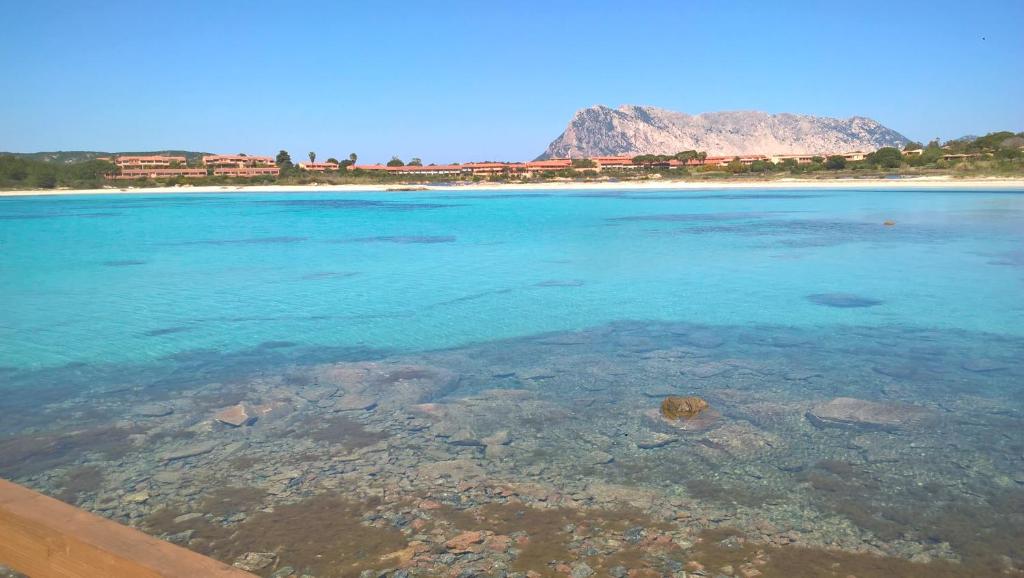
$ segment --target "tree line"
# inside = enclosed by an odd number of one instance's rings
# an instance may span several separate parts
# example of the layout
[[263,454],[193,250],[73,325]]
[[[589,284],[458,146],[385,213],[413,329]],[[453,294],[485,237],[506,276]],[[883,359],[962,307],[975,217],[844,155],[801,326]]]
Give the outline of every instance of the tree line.
[[58,187],[83,188],[99,188],[105,183],[104,175],[114,172],[116,168],[113,163],[101,160],[90,160],[72,163],[58,163],[12,155],[0,155],[0,188],[9,188],[16,189],[31,188],[50,189]]

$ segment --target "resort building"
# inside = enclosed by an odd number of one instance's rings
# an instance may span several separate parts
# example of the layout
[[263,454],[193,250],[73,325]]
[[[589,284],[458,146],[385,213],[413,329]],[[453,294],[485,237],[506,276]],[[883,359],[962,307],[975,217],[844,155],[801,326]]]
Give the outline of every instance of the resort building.
[[326,171],[335,171],[339,170],[339,163],[328,162],[320,163],[310,162],[308,163],[299,163],[298,166],[301,170],[321,172]]
[[146,169],[169,168],[173,165],[178,165],[185,166],[187,161],[186,157],[182,156],[174,156],[153,155],[149,156],[117,156],[114,160],[114,164],[121,169]]
[[597,157],[591,157],[590,160],[594,161],[598,165],[597,169],[633,169],[638,168],[639,165],[635,164],[631,156],[599,156]]
[[275,176],[280,175],[280,168],[276,166],[261,166],[257,167],[231,167],[217,168],[212,171],[215,176],[240,177]]
[[207,176],[207,170],[200,168],[190,168],[186,166],[187,159],[183,156],[168,156],[160,155],[138,156],[122,155],[114,158],[113,162],[118,169],[117,173],[104,175],[106,179],[115,180],[127,180],[151,178],[171,178],[175,177],[196,178],[203,178]]
[[436,175],[459,175],[463,173],[464,169],[464,165],[430,165],[422,166],[416,165],[394,166],[388,166],[381,164],[375,164],[371,165],[348,165],[347,170],[380,171],[395,174]]
[[202,168],[136,168],[134,169],[121,169],[119,173],[105,175],[106,179],[119,180],[144,179],[145,178],[154,179],[180,177],[191,178],[203,178],[207,177],[207,170]]
[[214,168],[235,168],[258,167],[272,167],[276,166],[275,161],[272,157],[260,156],[249,156],[242,153],[237,155],[207,155],[203,157],[202,162],[203,166]]
[[250,156],[243,154],[237,155],[207,155],[203,157],[202,162],[205,167],[212,168],[214,176],[238,177],[243,178],[263,176],[279,176],[280,168],[276,166],[275,161],[272,157],[262,156]]

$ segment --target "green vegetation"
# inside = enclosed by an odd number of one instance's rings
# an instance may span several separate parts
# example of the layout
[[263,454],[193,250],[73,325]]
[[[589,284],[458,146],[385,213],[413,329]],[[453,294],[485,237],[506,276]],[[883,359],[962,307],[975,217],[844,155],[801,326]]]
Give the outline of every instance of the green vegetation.
[[109,183],[104,178],[105,174],[112,173],[116,169],[111,162],[93,159],[75,163],[66,164],[33,159],[22,156],[4,155],[0,157],[0,189],[50,189],[58,187],[79,188],[98,188]]
[[842,156],[838,155],[832,155],[827,158],[824,165],[826,169],[831,170],[841,170],[845,168],[847,163],[846,158]]
[[281,168],[282,172],[293,167],[293,164],[290,156],[288,152],[284,150],[280,150],[278,154],[276,155],[275,162],[278,167]]
[[[573,159],[570,168],[535,173],[531,176],[506,174],[472,175],[416,175],[350,168],[358,159],[356,152],[339,162],[333,157],[327,160],[339,163],[339,171],[305,172],[294,165],[288,152],[282,149],[274,159],[281,170],[280,176],[237,178],[210,175],[201,179],[174,178],[154,180],[145,178],[129,181],[108,181],[103,176],[117,171],[112,163],[97,158],[113,154],[88,151],[22,154],[0,153],[0,189],[33,189],[167,186],[191,184],[211,186],[253,184],[377,184],[438,183],[456,181],[491,182],[534,182],[568,180],[638,180],[659,178],[688,180],[798,178],[875,178],[891,176],[915,176],[946,175],[957,177],[1024,177],[1024,133],[1002,131],[971,139],[961,139],[940,143],[937,139],[925,144],[909,143],[902,151],[888,146],[869,154],[862,160],[851,160],[839,155],[811,157],[810,162],[798,163],[796,159],[784,159],[777,163],[764,159],[744,161],[737,157],[723,166],[705,164],[707,157],[705,152],[690,150],[671,155],[640,155],[632,159],[633,167],[601,167],[593,159]],[[187,157],[187,166],[199,166],[203,152],[166,151],[122,154],[171,154]],[[387,166],[407,166],[401,159],[392,157]],[[412,158],[408,166],[423,166],[420,158]],[[310,161],[315,163],[316,153],[309,152]]]
[[899,168],[903,161],[903,155],[899,150],[893,147],[884,147],[874,152],[868,154],[864,162],[870,165],[890,169]]

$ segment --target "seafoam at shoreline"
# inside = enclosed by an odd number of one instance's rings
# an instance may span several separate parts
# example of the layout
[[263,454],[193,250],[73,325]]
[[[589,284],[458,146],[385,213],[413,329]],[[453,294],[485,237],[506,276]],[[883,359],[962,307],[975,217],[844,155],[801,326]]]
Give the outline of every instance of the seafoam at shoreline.
[[257,185],[181,186],[138,188],[23,190],[0,191],[0,197],[126,194],[209,193],[221,194],[234,192],[245,193],[324,192],[397,192],[410,190],[439,191],[519,190],[555,191],[564,190],[721,190],[744,189],[850,189],[877,188],[900,189],[1024,189],[1024,179],[983,178],[965,179],[946,177],[912,177],[897,179],[833,179],[823,180],[785,179],[754,181],[679,181],[660,180],[603,182],[556,182],[511,184],[495,183],[480,183],[461,185],[384,184],[380,185],[347,184],[291,185]]

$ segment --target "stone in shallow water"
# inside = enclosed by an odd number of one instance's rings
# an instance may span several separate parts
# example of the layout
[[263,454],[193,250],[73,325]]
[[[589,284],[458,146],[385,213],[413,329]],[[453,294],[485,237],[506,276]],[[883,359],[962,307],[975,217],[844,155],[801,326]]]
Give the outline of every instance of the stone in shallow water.
[[480,447],[487,445],[482,441],[472,431],[463,429],[450,436],[447,442],[453,445],[460,446]]
[[722,374],[731,369],[730,365],[720,362],[710,362],[685,369],[685,373],[690,376],[704,379]]
[[162,403],[149,403],[137,407],[135,411],[136,415],[143,417],[162,417],[170,415],[174,412],[174,409],[171,405]]
[[901,404],[881,403],[853,398],[840,397],[816,406],[806,413],[807,420],[819,427],[835,427],[869,429],[897,429],[914,425],[920,421],[926,413],[923,408]]
[[880,305],[884,302],[880,300],[846,293],[824,293],[822,294],[813,294],[805,296],[809,301],[821,305],[838,308],[862,308]]
[[683,397],[671,396],[665,398],[661,404],[660,409],[662,416],[671,420],[693,418],[709,407],[709,405],[704,399],[694,396]]
[[647,420],[648,426],[657,431],[661,431],[666,433],[689,432],[699,432],[707,430],[716,425],[720,418],[722,417],[720,413],[712,409],[706,409],[696,416],[688,419],[669,419],[663,416],[659,409],[651,409],[644,412],[644,416]]
[[274,563],[277,559],[277,555],[271,552],[248,552],[241,555],[234,561],[233,566],[249,572],[255,572],[263,569]]
[[332,404],[334,411],[340,412],[351,411],[367,411],[373,409],[377,406],[377,400],[371,396],[359,393],[347,394],[340,397]]
[[215,419],[219,422],[234,427],[240,427],[244,425],[248,425],[255,422],[257,416],[253,414],[249,407],[244,404],[240,403],[222,410],[215,415]]
[[701,438],[702,443],[708,447],[724,451],[737,457],[754,455],[780,446],[780,439],[775,435],[760,429],[747,422],[740,421],[728,423],[710,431]]
[[502,430],[482,439],[483,443],[488,446],[499,445],[507,445],[512,440],[508,430]]
[[656,432],[650,436],[641,439],[636,442],[637,447],[641,449],[653,449],[660,448],[679,441],[681,439],[677,436]]
[[161,455],[161,461],[173,461],[201,455],[212,452],[219,444],[213,442],[202,443],[194,444],[175,450],[168,451]]

